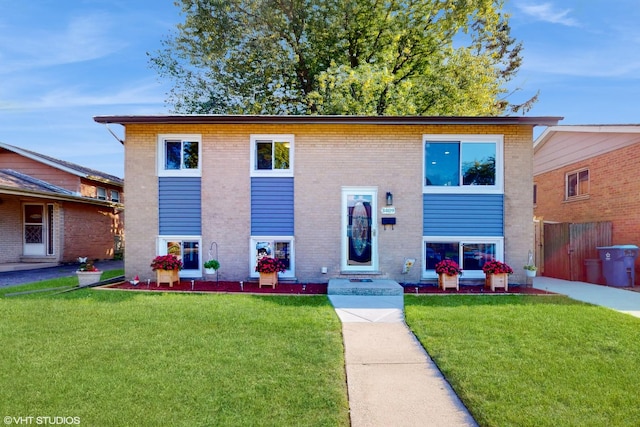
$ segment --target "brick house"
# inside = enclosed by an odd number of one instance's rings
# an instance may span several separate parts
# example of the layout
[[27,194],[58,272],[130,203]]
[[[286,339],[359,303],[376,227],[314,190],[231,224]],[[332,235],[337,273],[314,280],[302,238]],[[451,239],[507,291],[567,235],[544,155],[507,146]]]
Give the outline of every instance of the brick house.
[[[98,116],[93,119],[100,124],[121,123],[126,129],[125,164],[127,203],[127,242],[126,275],[153,278],[149,263],[157,255],[180,252],[185,263],[181,278],[200,278],[203,274],[202,265],[215,247],[220,264],[219,279],[239,281],[257,278],[254,268],[258,254],[266,252],[283,260],[288,270],[279,277],[300,282],[324,282],[337,277],[370,277],[417,283],[436,279],[434,264],[445,256],[458,260],[464,269],[463,280],[482,279],[481,265],[488,256],[507,261],[515,267],[514,283],[525,282],[523,267],[534,242],[532,219],[532,136],[534,125],[556,125],[558,117],[415,117],[175,115],[171,116]],[[418,261],[407,273],[402,273],[406,258]]]
[[123,210],[124,206],[123,191],[123,180],[117,177],[7,144],[0,143],[0,226],[3,244],[0,254],[0,263],[48,263],[73,262],[80,256],[96,259],[112,259],[123,243]]
[[[638,176],[640,160],[640,125],[567,125],[548,127],[534,142],[534,171],[535,199],[534,214],[546,222],[569,223],[584,223],[611,222],[611,245],[632,244],[640,246],[640,180]],[[637,277],[639,263],[636,259],[635,269]],[[597,257],[597,251],[593,248],[592,256]]]

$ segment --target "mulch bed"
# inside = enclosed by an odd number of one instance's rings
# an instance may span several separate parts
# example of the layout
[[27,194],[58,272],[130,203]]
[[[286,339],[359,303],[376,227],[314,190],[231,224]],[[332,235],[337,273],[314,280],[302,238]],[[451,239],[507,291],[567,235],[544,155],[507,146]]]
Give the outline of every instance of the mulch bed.
[[[104,288],[141,291],[186,292],[238,293],[263,294],[319,295],[327,294],[327,284],[318,284],[314,283],[306,284],[282,282],[278,283],[274,289],[270,287],[259,287],[258,282],[207,281],[197,280],[183,280],[170,287],[167,283],[156,287],[156,282],[141,282],[135,285],[127,281],[105,286]],[[495,292],[485,289],[483,285],[460,285],[460,290],[451,289],[441,290],[434,284],[403,284],[405,294],[487,294],[491,295],[508,294],[528,294],[532,295],[553,294],[550,292],[520,285],[510,285],[508,293],[501,288],[497,288]]]

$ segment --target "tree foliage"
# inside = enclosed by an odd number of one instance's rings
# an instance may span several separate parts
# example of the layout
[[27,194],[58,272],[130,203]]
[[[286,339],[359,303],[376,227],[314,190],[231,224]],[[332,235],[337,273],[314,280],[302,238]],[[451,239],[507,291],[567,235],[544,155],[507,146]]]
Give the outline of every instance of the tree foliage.
[[184,113],[417,115],[495,115],[527,109],[536,97],[521,105],[513,105],[505,99],[507,82],[516,74],[521,62],[521,45],[511,37],[507,16],[501,12],[503,0],[180,0],[179,4],[185,18],[174,33],[164,40],[162,50],[151,56],[151,62],[162,77],[173,80],[175,84],[167,100],[175,111]]

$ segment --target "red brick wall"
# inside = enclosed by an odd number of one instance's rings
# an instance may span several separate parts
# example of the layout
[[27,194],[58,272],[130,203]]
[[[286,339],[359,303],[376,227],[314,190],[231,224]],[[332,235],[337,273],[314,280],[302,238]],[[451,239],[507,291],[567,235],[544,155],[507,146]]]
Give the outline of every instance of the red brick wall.
[[[612,244],[632,244],[640,246],[640,180],[638,176],[640,161],[640,144],[635,144],[566,166],[559,169],[535,176],[534,181],[537,186],[537,202],[534,210],[535,216],[542,216],[545,221],[578,223],[608,221],[612,222]],[[565,201],[565,173],[588,167],[590,181],[589,194],[584,198],[572,201]],[[636,259],[636,283],[638,283],[640,261]]]
[[87,204],[65,203],[63,207],[64,222],[63,241],[63,247],[64,261],[74,261],[80,256],[92,259],[112,259],[114,254],[114,236],[122,233],[122,227],[120,215],[115,215],[112,208],[92,206]]

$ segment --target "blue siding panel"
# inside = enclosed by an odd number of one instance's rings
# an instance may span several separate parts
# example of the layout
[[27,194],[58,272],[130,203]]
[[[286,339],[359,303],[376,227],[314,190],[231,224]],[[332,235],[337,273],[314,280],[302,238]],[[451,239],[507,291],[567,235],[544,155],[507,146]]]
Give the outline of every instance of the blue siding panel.
[[198,236],[202,234],[201,229],[201,177],[159,177],[159,234],[164,235],[175,235]]
[[504,196],[500,194],[423,194],[423,235],[436,236],[504,236]]
[[292,177],[253,177],[251,180],[251,235],[257,236],[264,235],[294,235],[294,182]]

